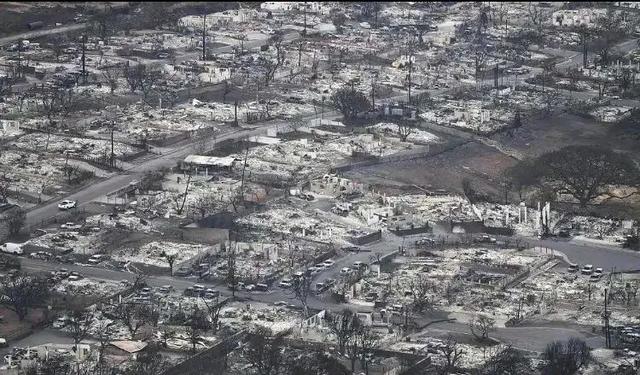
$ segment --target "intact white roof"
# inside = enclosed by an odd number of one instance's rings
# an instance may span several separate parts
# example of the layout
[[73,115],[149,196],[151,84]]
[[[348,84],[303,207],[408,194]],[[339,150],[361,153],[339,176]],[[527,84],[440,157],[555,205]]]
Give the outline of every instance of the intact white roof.
[[184,163],[196,165],[209,166],[228,167],[232,166],[232,165],[235,160],[235,158],[229,156],[225,157],[206,156],[198,155],[189,155],[184,159]]

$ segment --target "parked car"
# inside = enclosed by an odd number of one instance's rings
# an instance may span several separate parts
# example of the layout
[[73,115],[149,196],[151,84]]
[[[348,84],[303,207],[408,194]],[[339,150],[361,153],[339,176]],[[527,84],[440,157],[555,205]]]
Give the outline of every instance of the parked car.
[[191,274],[191,269],[186,267],[181,267],[174,271],[174,275],[177,276],[187,276]]
[[479,242],[486,243],[496,243],[497,241],[497,239],[489,236],[487,235],[483,235],[479,238]]
[[199,293],[203,291],[204,291],[205,288],[204,285],[199,284],[195,284],[192,286],[194,290],[195,291]]
[[357,270],[359,270],[367,267],[367,264],[360,261],[357,261],[353,263],[353,268]]
[[212,289],[206,289],[206,290],[204,293],[204,298],[209,299],[213,299],[219,297],[220,293],[219,291]]
[[76,207],[77,206],[77,202],[72,200],[63,200],[58,204],[58,208],[61,210],[68,210]]
[[261,291],[264,292],[268,291],[268,285],[263,283],[257,283],[255,286],[257,291]]
[[293,284],[293,281],[290,279],[283,279],[279,284],[280,287],[284,289],[290,288]]
[[83,228],[81,224],[76,224],[72,222],[68,222],[61,225],[62,230],[63,229],[76,230]]
[[53,327],[58,329],[63,328],[67,325],[68,319],[67,317],[60,317],[55,320],[52,325]]
[[170,293],[173,289],[174,288],[170,285],[165,285],[160,287],[159,286],[158,291],[161,293],[166,294]]
[[572,263],[570,263],[567,269],[568,272],[573,273],[577,272],[579,269],[579,268],[578,264]]
[[415,241],[415,245],[417,246],[426,245],[431,245],[435,244],[435,241],[433,239],[429,238],[422,238],[420,239]]
[[581,273],[584,275],[591,275],[593,271],[593,265],[588,264],[582,267]]
[[250,291],[252,291],[256,289],[256,286],[254,284],[250,284],[245,286],[245,290]]
[[104,255],[100,254],[94,254],[88,259],[88,263],[91,264],[96,265],[100,263],[104,260]]
[[69,277],[70,275],[69,271],[66,269],[61,269],[55,273],[57,274],[56,275],[62,279]]
[[336,263],[333,260],[329,259],[327,261],[326,259],[323,263],[326,268],[328,268],[334,265]]
[[343,274],[348,274],[352,271],[351,270],[349,267],[345,267],[341,269],[340,273]]

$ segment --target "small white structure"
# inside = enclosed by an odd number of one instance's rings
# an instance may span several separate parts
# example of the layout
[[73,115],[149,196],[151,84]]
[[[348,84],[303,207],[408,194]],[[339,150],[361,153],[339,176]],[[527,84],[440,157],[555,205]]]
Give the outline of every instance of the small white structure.
[[582,9],[570,10],[558,10],[552,14],[552,22],[554,26],[565,27],[585,26],[589,28],[595,27],[597,20],[605,14],[605,10],[583,8]]
[[345,178],[341,178],[334,174],[326,174],[321,179],[310,181],[310,191],[319,194],[336,196],[343,193],[348,194],[355,192],[365,193],[365,184],[358,183]]

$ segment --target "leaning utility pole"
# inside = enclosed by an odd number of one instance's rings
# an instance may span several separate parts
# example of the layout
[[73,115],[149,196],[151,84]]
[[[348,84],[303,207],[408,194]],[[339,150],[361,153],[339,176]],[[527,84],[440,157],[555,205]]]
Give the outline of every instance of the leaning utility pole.
[[205,61],[206,61],[206,14],[207,13],[203,14],[203,22],[202,41],[202,60]]

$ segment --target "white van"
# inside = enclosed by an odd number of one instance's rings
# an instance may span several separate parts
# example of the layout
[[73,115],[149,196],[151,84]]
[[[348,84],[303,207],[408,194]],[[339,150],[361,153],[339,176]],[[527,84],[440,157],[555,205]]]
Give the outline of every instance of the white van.
[[19,255],[23,255],[24,253],[23,249],[22,248],[22,244],[12,243],[7,243],[0,245],[0,251],[4,252],[5,253]]
[[89,265],[90,264],[94,264],[94,265],[98,264],[103,261],[104,255],[100,254],[94,254],[96,255],[92,255],[88,260]]

